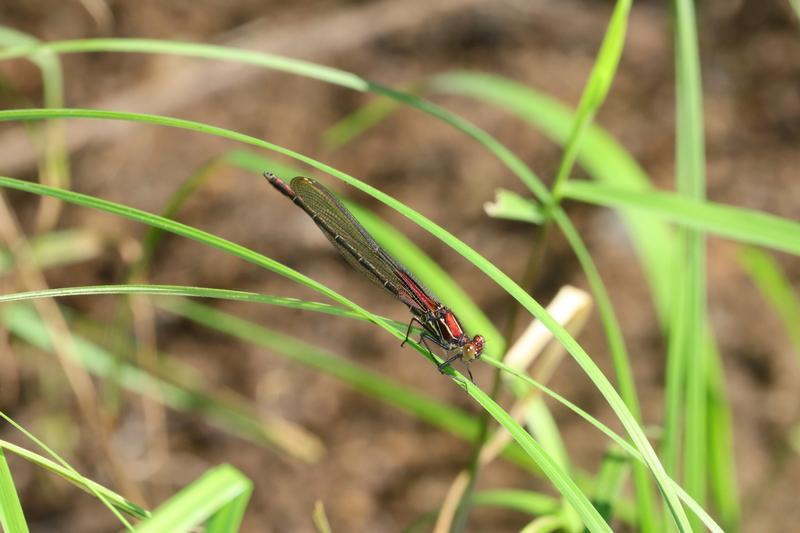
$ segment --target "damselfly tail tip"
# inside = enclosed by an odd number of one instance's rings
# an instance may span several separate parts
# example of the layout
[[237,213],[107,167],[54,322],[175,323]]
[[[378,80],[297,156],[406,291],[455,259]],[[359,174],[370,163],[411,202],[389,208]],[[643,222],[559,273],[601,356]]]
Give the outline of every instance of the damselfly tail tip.
[[275,179],[277,179],[277,176],[273,173],[269,171],[264,171],[262,175],[263,175],[263,177],[270,181],[272,181]]

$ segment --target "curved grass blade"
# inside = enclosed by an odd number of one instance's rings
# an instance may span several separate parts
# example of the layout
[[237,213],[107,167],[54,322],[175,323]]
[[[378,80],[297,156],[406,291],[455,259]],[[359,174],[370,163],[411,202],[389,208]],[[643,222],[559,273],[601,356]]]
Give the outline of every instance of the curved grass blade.
[[[4,440],[0,440],[0,453],[4,450],[14,454],[34,464],[59,476],[90,494],[100,493],[118,510],[136,518],[144,519],[150,516],[150,512],[100,484],[86,478],[72,470],[64,467],[36,453]],[[23,531],[20,529],[9,529],[5,531]]]
[[699,201],[683,197],[677,194],[663,191],[633,191],[582,181],[574,181],[566,184],[564,192],[565,196],[579,201],[621,209],[647,212],[666,221],[675,223],[685,227],[747,243],[760,245],[800,256],[800,223],[758,211],[705,201]]
[[[664,494],[669,507],[682,531],[687,529],[686,516],[674,491],[666,482],[666,475],[653,449],[636,420],[609,381],[577,342],[523,289],[504,273],[450,233],[396,200],[342,172],[293,151],[241,134],[189,121],[140,114],[89,110],[25,110],[0,112],[0,120],[30,120],[58,114],[75,117],[131,120],[156,123],[215,134],[273,150],[309,164],[362,190],[408,217],[443,241],[482,270],[543,323],[566,348],[587,374],[618,416],[635,443],[645,454],[648,464]],[[0,185],[42,194],[55,195],[72,201],[150,223],[171,227],[170,231],[216,246],[253,263],[275,271],[319,291],[359,312],[367,312],[334,292],[293,271],[250,250],[199,231],[131,208],[72,193],[34,185],[8,178],[0,178]],[[572,228],[573,233],[567,236],[574,247],[579,237],[563,211],[557,206],[553,211],[554,220],[564,229]],[[370,320],[390,331],[389,326],[370,315]],[[532,178],[532,173],[512,154],[512,159],[518,162]],[[588,251],[578,258],[583,262],[589,260]]]
[[[415,391],[404,387],[395,381],[370,371],[355,363],[335,356],[321,349],[264,327],[260,325],[199,303],[190,301],[175,301],[161,300],[155,304],[161,308],[210,328],[273,351],[316,370],[333,376],[356,390],[403,410],[432,425],[449,432],[465,440],[474,440],[479,430],[478,423],[475,418],[461,410],[441,404],[435,400]],[[517,448],[510,447],[505,450],[505,457],[523,467],[531,469],[530,459]]]
[[[267,304],[302,310],[307,310],[361,320],[366,320],[362,315],[334,306],[318,302],[308,301],[287,297],[279,297],[250,292],[236,290],[172,285],[150,285],[131,284],[127,285],[114,285],[84,286],[48,289],[39,291],[31,291],[0,295],[0,303],[28,300],[37,298],[121,294],[138,294],[156,296],[177,296],[210,298]],[[405,330],[406,324],[401,322],[385,319],[396,327]]]
[[9,532],[14,532],[27,533],[29,530],[9,466],[6,460],[3,445],[4,441],[0,440],[0,529]]
[[[79,478],[86,479],[82,475],[67,462],[34,435],[28,431],[3,412],[0,410],[0,417],[33,442],[61,464],[66,469]],[[85,488],[104,504],[126,529],[131,530],[131,525],[113,504],[106,498],[102,492],[95,490],[94,485],[88,484]]]
[[[244,511],[253,489],[252,481],[234,467],[225,464],[207,471],[198,479],[183,489],[154,511],[149,519],[143,522],[134,530],[138,533],[161,533],[190,530],[203,524],[211,519],[219,512],[232,512],[226,518],[229,525],[234,528],[226,531],[237,531]],[[221,526],[216,522],[215,529]]]
[[[645,459],[642,453],[607,426],[573,403],[556,392],[525,374],[497,360],[492,360],[488,363],[505,371],[531,386],[540,390],[563,405],[588,422],[604,434],[633,458],[644,463]],[[671,478],[667,477],[667,481],[674,489],[679,498],[697,515],[707,528],[716,533],[722,533],[722,529],[705,511],[702,507]]]
[[[286,423],[281,421],[265,422],[249,407],[233,400],[200,391],[199,378],[188,368],[173,361],[167,367],[164,377],[151,374],[120,359],[83,337],[74,335],[75,355],[79,358],[78,363],[97,376],[109,379],[132,392],[150,397],[174,409],[202,414],[209,424],[256,444],[271,447],[298,460],[310,463],[317,462],[324,452],[324,447],[315,436],[295,428],[289,433]],[[52,346],[48,338],[44,335],[41,321],[31,308],[23,305],[11,305],[0,308],[0,319],[7,329],[30,344],[44,351],[52,351]]]
[[[441,93],[468,96],[506,110],[524,120],[557,143],[566,144],[575,112],[557,100],[532,88],[502,77],[491,74],[465,71],[456,71],[435,76],[430,83],[430,90]],[[666,226],[647,214],[631,212],[622,214],[644,269],[645,273],[655,297],[657,307],[662,317],[666,316],[671,289],[671,268],[673,241],[672,234]],[[623,147],[600,126],[593,124],[585,132],[576,160],[595,180],[628,189],[645,190],[651,187],[649,178],[641,167]]]

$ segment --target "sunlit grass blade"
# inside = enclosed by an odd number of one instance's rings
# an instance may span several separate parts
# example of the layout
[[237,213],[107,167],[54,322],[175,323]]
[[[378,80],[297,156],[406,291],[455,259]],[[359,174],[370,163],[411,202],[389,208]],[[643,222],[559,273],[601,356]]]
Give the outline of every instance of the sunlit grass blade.
[[[440,93],[467,96],[503,109],[525,121],[551,139],[562,145],[566,143],[574,120],[574,111],[554,98],[533,88],[493,74],[463,71],[454,71],[435,76],[430,83],[431,90]],[[577,162],[591,177],[600,182],[626,189],[645,190],[651,187],[649,177],[628,151],[598,125],[593,124],[586,130],[577,155]],[[639,256],[661,317],[665,316],[671,292],[670,284],[673,238],[667,226],[646,213],[624,212],[623,219]]]
[[[151,121],[163,124],[210,132],[259,146],[270,148],[305,162],[357,187],[395,209],[435,235],[482,270],[543,323],[566,348],[592,380],[611,406],[639,448],[645,455],[648,464],[663,492],[669,506],[679,524],[685,529],[686,517],[673,488],[667,482],[664,471],[643,431],[609,381],[582,348],[557,321],[523,289],[495,266],[454,236],[428,219],[385,194],[345,174],[305,156],[247,136],[197,123],[169,118],[127,113],[86,110],[59,110],[66,115],[105,118],[127,118],[138,121]],[[103,210],[164,228],[171,232],[210,244],[248,261],[276,272],[325,294],[356,311],[366,313],[373,322],[391,332],[391,327],[340,295],[304,276],[274,261],[252,251],[201,231],[145,212],[96,198],[42,186],[10,178],[0,177],[0,185],[30,192],[55,196],[74,203]],[[54,110],[0,111],[0,119],[53,116]],[[561,210],[557,207],[552,213],[562,229],[571,226]],[[468,392],[476,398],[471,387]]]
[[[642,453],[607,426],[573,403],[556,392],[535,380],[528,375],[520,372],[500,361],[493,360],[488,363],[505,371],[554,399],[588,422],[604,434],[629,455],[638,461],[646,462]],[[722,530],[704,509],[673,480],[667,477],[667,481],[673,488],[678,496],[700,519],[708,529],[717,532],[722,532]]]
[[738,255],[739,262],[751,278],[768,303],[772,306],[782,323],[787,334],[794,347],[795,355],[800,359],[800,295],[797,294],[776,260],[768,253],[753,247],[743,247]]
[[[147,510],[139,506],[100,484],[86,478],[40,455],[15,444],[0,439],[0,451],[5,450],[57,475],[90,494],[100,493],[119,510],[131,516],[141,519],[147,518],[150,514]],[[18,529],[11,528],[6,531],[18,531]]]
[[12,474],[7,462],[4,451],[3,443],[0,439],[0,529],[7,532],[12,532],[27,533],[29,530],[19,498]]
[[238,532],[238,525],[253,488],[253,482],[238,470],[229,465],[221,465],[206,472],[198,479],[183,489],[155,510],[150,518],[139,525],[135,531],[139,533],[167,533],[190,530],[203,524],[213,518],[215,514],[226,511],[232,505],[235,510],[226,516],[228,529],[218,529],[222,525],[218,522],[212,523],[217,531]]
[[[27,300],[46,297],[59,297],[122,294],[136,294],[156,296],[177,296],[211,298],[273,305],[295,309],[307,310],[355,319],[364,320],[362,315],[328,304],[317,302],[301,300],[295,298],[274,296],[244,291],[224,289],[171,285],[125,284],[127,285],[110,285],[70,287],[15,293],[0,295],[0,303]],[[405,328],[407,324],[399,322],[393,322],[397,328]]]
[[[678,267],[684,271],[678,279],[683,285],[676,285],[677,291],[685,291],[684,308],[674,307],[672,325],[683,322],[685,335],[683,342],[673,354],[687,359],[684,364],[686,393],[684,446],[683,455],[684,488],[703,506],[706,500],[708,475],[707,470],[708,410],[707,393],[709,357],[704,340],[706,325],[706,260],[705,235],[694,228],[686,228],[682,231],[685,241],[685,261]],[[704,126],[700,66],[694,2],[690,0],[674,0],[674,42],[676,77],[676,188],[678,194],[701,203],[706,197]],[[702,527],[696,518],[692,524],[695,530]]]
[[[523,289],[504,273],[453,235],[418,213],[376,189],[352,177],[313,159],[279,146],[234,132],[190,121],[142,114],[88,110],[17,110],[0,112],[0,120],[23,119],[29,120],[57,115],[75,117],[129,120],[147,122],[216,134],[227,138],[270,149],[308,164],[356,187],[408,217],[447,244],[478,267],[542,322],[567,349],[602,393],[646,458],[648,464],[664,494],[669,507],[682,529],[687,529],[685,514],[672,487],[668,484],[662,467],[636,419],[609,381],[577,342]],[[94,198],[49,188],[43,188],[8,178],[0,178],[0,185],[57,196],[72,202],[97,208],[162,227],[175,233],[206,242],[263,267],[274,271],[321,292],[359,312],[367,312],[345,298],[290,269],[257,253],[197,230],[147,213]],[[552,209],[553,218],[562,229],[573,247],[592,285],[616,361],[620,359],[628,370],[621,333],[612,312],[608,296],[591,259],[579,236],[561,208],[557,206]],[[509,151],[505,158],[510,164],[521,165],[516,171],[521,178],[527,177],[530,185],[536,187],[535,176]],[[367,313],[372,321],[390,331],[389,326]],[[625,380],[625,390],[633,390],[629,378]],[[548,190],[540,188],[539,193],[544,197],[549,197]],[[498,143],[492,138],[483,140],[493,146]],[[622,384],[628,372],[617,377]],[[487,346],[487,356],[491,356],[493,350]],[[504,153],[505,148],[501,146],[495,148]],[[487,137],[480,129],[480,137]],[[628,403],[632,397],[626,393]]]
[[580,517],[587,529],[591,531],[611,531],[611,530],[574,481],[555,461],[519,424],[491,398],[482,390],[464,381],[464,386],[470,391],[470,395],[500,423],[526,452],[535,460],[544,473],[559,490],[566,500]]
[[[315,437],[298,431],[288,432],[285,424],[264,422],[248,407],[199,391],[194,384],[183,384],[182,380],[195,374],[172,360],[168,366],[170,379],[152,375],[110,354],[102,348],[80,336],[74,334],[74,351],[80,363],[93,374],[110,380],[133,392],[147,396],[177,410],[201,413],[210,424],[259,445],[271,446],[285,454],[306,462],[316,462],[324,451],[321,444]],[[5,305],[0,310],[0,320],[9,331],[34,346],[45,351],[52,351],[49,338],[45,335],[42,322],[29,306],[17,305]]]
[[[97,257],[103,251],[103,241],[99,234],[82,229],[77,230],[65,230],[50,232],[33,237],[29,240],[30,250],[33,259],[41,269],[67,265],[90,260]],[[7,273],[14,267],[12,255],[6,249],[0,249],[0,275]]]
[[[386,378],[377,377],[367,380],[361,379],[362,375],[352,372],[357,368],[354,364],[337,359],[304,343],[238,318],[207,308],[202,308],[194,302],[186,302],[180,314],[217,330],[234,333],[239,337],[273,350],[278,350],[286,356],[325,371],[349,383],[357,389],[380,397],[388,403],[411,410],[417,417],[452,431],[466,425],[462,422],[455,426],[454,409],[439,405],[434,402],[420,401],[421,396],[399,388]],[[463,380],[463,385],[477,401],[489,411],[514,437],[521,446],[577,510],[587,527],[594,531],[607,531],[605,523],[597,520],[598,516],[595,510],[586,506],[588,501],[573,482],[525,431],[503,410],[481,390]],[[477,432],[477,423],[472,418],[473,428],[472,439]]]
[[95,485],[85,478],[65,460],[44,443],[6,414],[0,410],[0,417],[31,441],[57,461],[61,466],[71,473],[74,477],[85,481],[84,488],[104,504],[126,529],[130,530],[131,526],[127,519],[123,516],[114,504],[105,497],[104,493],[95,489]]
[[756,244],[795,254],[800,256],[800,241],[797,237],[800,231],[800,223],[762,212],[706,201],[685,198],[678,194],[661,191],[633,191],[582,181],[570,181],[565,185],[564,195],[572,199],[622,210],[632,210],[650,213],[665,221],[674,223],[692,229],[747,243]]
[[[351,387],[388,404],[401,409],[424,421],[467,440],[474,439],[478,431],[477,420],[461,410],[444,405],[377,373],[372,372],[362,366],[345,359],[337,357],[321,349],[264,327],[258,324],[196,302],[168,300],[158,300],[156,306],[210,328],[276,352],[299,363],[337,378]],[[517,461],[524,459],[515,453]]]
[[[590,127],[595,115],[601,106],[611,86],[624,45],[627,28],[628,16],[631,5],[631,0],[618,0],[604,36],[601,47],[592,69],[589,79],[584,88],[570,132],[564,147],[564,152],[551,190],[555,202],[560,201],[562,187],[569,177],[586,131]],[[653,524],[647,524],[648,529],[653,527]]]

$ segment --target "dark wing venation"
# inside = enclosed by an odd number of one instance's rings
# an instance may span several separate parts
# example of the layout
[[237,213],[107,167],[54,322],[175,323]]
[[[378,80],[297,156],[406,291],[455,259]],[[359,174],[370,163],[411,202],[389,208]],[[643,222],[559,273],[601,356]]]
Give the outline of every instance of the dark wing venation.
[[[352,267],[363,274],[369,279],[393,294],[400,296],[407,305],[417,304],[418,311],[425,312],[427,307],[395,272],[402,271],[416,282],[413,276],[395,259],[381,248],[374,239],[343,204],[328,190],[317,181],[306,177],[296,177],[291,182],[291,187],[295,192],[317,215],[319,220],[323,221],[334,234],[323,229],[323,233]],[[390,287],[384,286],[384,282],[340,244],[335,239],[335,235],[339,235],[355,248],[362,257],[376,268],[390,283]]]

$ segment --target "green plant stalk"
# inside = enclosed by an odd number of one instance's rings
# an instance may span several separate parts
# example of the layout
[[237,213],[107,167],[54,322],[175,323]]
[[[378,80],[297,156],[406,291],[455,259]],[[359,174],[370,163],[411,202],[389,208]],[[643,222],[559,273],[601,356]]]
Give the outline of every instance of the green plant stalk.
[[[135,518],[143,519],[150,516],[150,512],[135,504],[109,489],[83,476],[71,469],[67,468],[31,451],[9,442],[0,439],[0,456],[5,450],[57,475],[90,494],[102,493],[105,498],[117,509]],[[23,530],[10,527],[4,531],[14,532]]]
[[[685,230],[686,258],[684,285],[678,289],[686,292],[685,308],[675,315],[675,321],[684,321],[686,337],[681,356],[687,360],[684,364],[686,391],[686,423],[684,451],[684,478],[687,492],[702,506],[706,499],[708,473],[707,442],[708,407],[707,398],[709,356],[704,342],[706,309],[705,236],[693,230]],[[676,75],[676,150],[677,192],[698,201],[705,200],[705,165],[702,96],[700,65],[693,1],[689,0],[674,0],[674,28]],[[691,521],[694,531],[702,526],[696,518]]]

